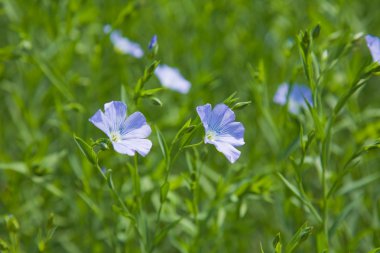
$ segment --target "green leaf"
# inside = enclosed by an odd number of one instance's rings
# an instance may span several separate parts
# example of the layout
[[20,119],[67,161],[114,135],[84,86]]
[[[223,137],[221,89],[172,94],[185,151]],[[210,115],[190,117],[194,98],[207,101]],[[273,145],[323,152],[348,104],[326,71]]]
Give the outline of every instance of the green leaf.
[[159,64],[160,62],[159,60],[155,60],[149,67],[145,69],[143,79],[144,77],[144,83],[150,79],[150,78],[153,74],[155,70]]
[[224,104],[228,106],[230,106],[238,100],[239,99],[235,97],[237,93],[236,91],[234,92],[227,98],[223,101]]
[[13,162],[9,163],[0,163],[0,170],[8,170],[20,173],[21,174],[27,175],[29,172],[27,164],[23,162]]
[[309,226],[308,227],[306,222],[305,224],[302,225],[286,246],[285,252],[287,253],[291,253],[292,252],[304,241],[308,238],[311,233],[313,229],[313,227]]
[[8,244],[7,243],[7,242],[0,238],[0,250],[3,251],[7,251],[9,248]]
[[373,249],[367,253],[380,253],[380,247]]
[[191,122],[191,119],[189,119],[189,120],[185,122],[185,123],[177,133],[172,142],[172,145],[178,141],[182,136],[189,132],[189,127],[191,131],[193,128],[193,126],[190,126]]
[[343,187],[337,192],[340,195],[345,195],[351,192],[355,191],[368,185],[372,183],[378,181],[376,180],[380,179],[380,172],[376,173],[374,173],[358,180],[354,182],[351,182],[347,184]]
[[316,218],[319,222],[322,222],[322,219],[318,212],[314,207],[310,201],[306,199],[300,191],[284,177],[281,173],[276,173],[283,182],[288,189],[296,196],[309,208],[311,212]]
[[265,253],[262,246],[262,243],[260,241],[260,249],[261,253]]
[[239,102],[234,105],[233,105],[231,109],[234,110],[238,110],[242,109],[248,105],[252,103],[252,101],[246,101],[244,102]]
[[141,91],[141,95],[139,96],[144,97],[151,96],[158,92],[162,91],[163,90],[165,89],[161,87],[159,88],[157,88],[145,90]]
[[161,151],[167,163],[169,162],[170,155],[169,150],[164,137],[156,125],[155,129],[156,128],[157,137]]
[[317,39],[318,38],[320,34],[321,28],[320,24],[319,24],[315,26],[312,31],[312,37],[313,39]]
[[170,188],[170,185],[168,181],[167,181],[161,186],[160,191],[160,199],[161,203],[165,202],[168,193]]
[[177,225],[182,219],[183,218],[180,218],[164,227],[164,228],[160,230],[159,234],[156,235],[154,239],[154,245],[156,246],[165,238],[167,234],[170,230],[171,229]]
[[163,105],[162,101],[156,97],[150,97],[150,98],[154,105],[161,106]]
[[90,145],[88,145],[85,141],[78,137],[74,135],[74,139],[77,145],[81,151],[85,156],[87,159],[91,164],[96,165],[98,159],[96,154],[93,149],[92,149]]
[[101,209],[98,206],[92,199],[83,192],[79,192],[79,190],[77,193],[81,199],[85,202],[96,215],[100,216],[102,213]]
[[274,238],[272,243],[275,250],[275,253],[282,253],[282,249],[281,238],[280,233],[278,233],[275,238]]

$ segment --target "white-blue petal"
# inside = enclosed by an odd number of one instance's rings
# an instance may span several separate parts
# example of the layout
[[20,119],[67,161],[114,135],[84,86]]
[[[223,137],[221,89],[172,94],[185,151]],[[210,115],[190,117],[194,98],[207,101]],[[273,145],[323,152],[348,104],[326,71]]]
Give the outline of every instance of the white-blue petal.
[[223,126],[235,120],[235,115],[233,111],[227,106],[224,104],[217,104],[212,111],[211,115],[208,120],[208,122],[209,128],[214,130],[217,132],[221,130]]
[[112,142],[114,150],[119,153],[124,154],[126,154],[130,156],[134,156],[135,155],[135,151],[130,145],[126,145],[125,143],[119,141],[117,142]]
[[105,116],[101,110],[99,110],[88,120],[92,123],[98,128],[108,135],[109,136],[110,133],[109,128],[109,123],[105,117]]
[[126,118],[126,113],[127,107],[123,102],[119,101],[111,101],[113,102],[106,103],[104,106],[105,116],[108,122],[107,122],[109,127],[109,131],[112,132],[116,131],[119,132],[119,128]]
[[215,141],[225,142],[230,144],[234,146],[241,146],[245,144],[244,139],[244,132],[245,130],[243,125],[239,122],[231,122],[222,128],[220,133],[218,133],[215,137]]
[[224,154],[227,159],[232,163],[234,163],[240,156],[241,152],[235,148],[235,147],[230,144],[224,142],[216,141],[213,143],[218,151]]
[[374,61],[376,61],[380,63],[380,38],[370,35],[366,35],[365,37],[367,44],[368,47],[370,51]]
[[210,104],[205,104],[207,105],[199,106],[196,109],[198,114],[200,118],[202,123],[206,130],[207,132],[208,126],[208,119],[211,114],[212,109]]
[[132,114],[123,122],[123,123],[120,128],[120,134],[122,139],[127,139],[144,138],[148,137],[151,133],[151,129],[149,125],[146,122],[146,120],[144,116],[141,112],[136,112]]
[[160,64],[155,70],[155,74],[163,86],[168,88],[179,92],[184,94],[188,92],[191,86],[191,83],[183,77],[180,73],[178,69],[170,67],[166,65]]
[[289,93],[288,95],[290,86],[286,83],[280,85],[273,99],[274,102],[278,104],[282,105],[286,104],[286,100],[288,99],[288,109],[291,113],[296,114],[298,114],[301,108],[307,108],[307,104],[306,101],[311,105],[313,105],[313,102],[311,90],[306,86],[296,84],[291,87],[290,94]]
[[301,105],[306,106],[306,104],[305,100],[308,101],[309,104],[313,105],[312,96],[311,90],[306,86],[302,85],[297,85],[297,84],[292,87],[291,95],[290,93],[290,99],[300,104]]
[[137,152],[142,156],[146,156],[149,152],[152,146],[152,142],[150,140],[146,139],[127,139],[125,140],[121,140],[117,142],[113,142],[114,149],[118,152],[132,156]]
[[136,58],[140,58],[145,54],[139,44],[131,41],[125,37],[122,36],[119,31],[113,31],[111,34],[111,41],[116,49],[120,51],[122,53],[131,55]]
[[286,104],[287,96],[288,96],[289,86],[287,83],[282,83],[277,90],[275,95],[273,99],[274,102],[278,104],[282,105]]

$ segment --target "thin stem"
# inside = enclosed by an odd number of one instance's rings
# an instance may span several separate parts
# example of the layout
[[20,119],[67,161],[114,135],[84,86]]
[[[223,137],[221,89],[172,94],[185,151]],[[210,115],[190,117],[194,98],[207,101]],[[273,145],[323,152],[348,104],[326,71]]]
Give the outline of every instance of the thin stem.
[[108,187],[112,194],[114,198],[120,205],[125,212],[129,214],[130,213],[127,207],[120,197],[117,193],[115,188],[114,187],[111,179],[104,174],[98,163],[96,166],[98,170],[102,176],[103,178],[107,183]]
[[200,142],[193,144],[187,145],[181,148],[181,151],[183,149],[195,147],[203,144],[204,142],[202,139]]

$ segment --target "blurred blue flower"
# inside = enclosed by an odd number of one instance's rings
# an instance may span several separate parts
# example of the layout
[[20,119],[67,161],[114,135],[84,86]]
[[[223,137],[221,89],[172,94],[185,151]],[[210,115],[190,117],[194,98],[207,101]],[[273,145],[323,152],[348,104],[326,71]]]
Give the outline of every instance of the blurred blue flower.
[[210,104],[207,104],[202,106],[198,106],[196,109],[199,116],[205,129],[205,135],[204,142],[207,143],[213,144],[219,152],[223,153],[228,160],[233,164],[239,157],[241,152],[234,147],[237,146],[241,146],[245,144],[244,139],[244,126],[239,122],[235,122],[235,114],[229,107],[224,104],[220,104],[216,105],[213,110]]
[[158,78],[163,86],[168,88],[179,92],[184,94],[188,92],[191,86],[191,83],[183,77],[180,73],[178,69],[170,67],[166,65],[165,65],[160,64],[155,70],[155,74]]
[[[288,83],[284,83],[279,86],[279,87],[273,99],[275,103],[282,105],[286,104],[288,98],[288,108],[291,113],[297,114],[299,113],[301,108],[307,108],[307,104],[306,101],[311,105],[313,105],[312,96],[311,90],[306,86],[302,85],[295,84],[290,87]],[[291,88],[290,95],[289,92],[289,88]]]
[[156,46],[157,42],[157,35],[154,35],[151,40],[149,44],[148,49],[151,50]]
[[380,38],[370,35],[366,35],[365,37],[367,44],[368,47],[373,58],[373,60],[380,63]]
[[127,112],[127,107],[123,102],[117,101],[112,101],[104,105],[104,114],[100,109],[88,120],[92,123],[106,134],[110,139],[113,145],[115,151],[122,154],[126,154],[132,157],[136,152],[145,157],[149,152],[152,146],[152,142],[146,138],[150,135],[151,131],[150,126],[146,122],[144,115],[140,112],[136,112],[127,117],[126,110]]
[[[131,41],[125,37],[121,35],[120,31],[116,30],[115,30],[111,32],[110,37],[111,41],[116,49],[122,53],[127,54],[128,54],[136,58],[141,58],[144,54],[144,53],[139,44]],[[109,25],[105,25],[103,29],[105,33],[107,33],[111,31],[111,27]]]
[[104,33],[108,33],[111,32],[112,28],[111,25],[107,24],[108,25],[104,25],[103,30]]

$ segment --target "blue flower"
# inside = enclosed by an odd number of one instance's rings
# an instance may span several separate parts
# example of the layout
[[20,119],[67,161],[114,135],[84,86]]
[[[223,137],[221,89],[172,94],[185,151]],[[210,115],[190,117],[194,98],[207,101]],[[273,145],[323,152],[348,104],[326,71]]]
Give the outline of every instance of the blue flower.
[[141,58],[144,54],[144,53],[139,44],[131,41],[125,37],[124,38],[121,34],[119,30],[115,30],[111,32],[111,25],[106,25],[103,30],[106,33],[112,32],[111,33],[110,36],[111,41],[116,49],[122,53],[124,54],[128,54],[136,58]]
[[243,140],[245,130],[243,125],[239,122],[235,122],[235,114],[229,107],[224,104],[220,104],[216,105],[213,110],[210,104],[207,104],[202,106],[198,106],[196,109],[199,116],[205,129],[205,135],[204,142],[207,143],[213,144],[219,152],[223,153],[228,160],[233,164],[239,157],[241,152],[234,147],[236,146],[241,146],[245,144],[244,139]]
[[306,86],[302,85],[298,85],[296,84],[291,87],[290,95],[289,92],[289,88],[290,88],[289,84],[285,83],[284,83],[282,84],[281,84],[276,93],[273,99],[275,103],[282,105],[286,104],[288,99],[288,108],[290,112],[294,114],[298,114],[300,112],[301,108],[307,108],[307,104],[306,101],[311,105],[313,105],[312,96],[311,90]]
[[151,50],[157,45],[157,35],[154,35],[151,40],[149,44],[148,49]]
[[127,117],[126,110],[127,112],[127,107],[123,102],[117,101],[112,101],[104,105],[104,114],[100,109],[88,120],[92,123],[106,134],[110,139],[113,145],[115,151],[122,154],[126,154],[132,157],[136,152],[145,157],[149,152],[152,146],[152,142],[146,138],[151,134],[151,130],[150,126],[146,122],[144,115],[140,112],[136,112]]
[[160,64],[155,70],[155,74],[158,78],[163,86],[168,88],[179,92],[184,94],[188,92],[191,86],[191,83],[183,77],[180,73],[178,69],[170,67],[166,65],[165,65]]
[[370,35],[366,35],[365,37],[367,44],[368,47],[373,58],[373,60],[380,63],[380,38]]
[[111,25],[107,24],[108,25],[104,25],[103,30],[104,33],[108,33],[111,32],[112,28]]

